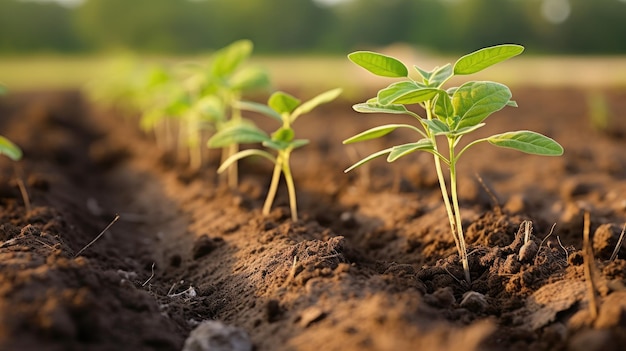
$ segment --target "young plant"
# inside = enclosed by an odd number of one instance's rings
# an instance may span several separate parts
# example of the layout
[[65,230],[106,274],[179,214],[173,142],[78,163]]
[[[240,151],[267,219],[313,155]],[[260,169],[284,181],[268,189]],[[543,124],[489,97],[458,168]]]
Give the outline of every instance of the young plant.
[[[19,161],[22,157],[22,153],[21,149],[7,138],[0,135],[0,154],[4,155],[8,157],[14,161]],[[6,88],[2,85],[0,85],[0,95],[2,95],[6,92]]]
[[[239,106],[243,93],[269,87],[269,77],[266,71],[260,67],[244,65],[253,52],[253,43],[249,40],[239,40],[216,52],[213,56],[206,77],[207,84],[203,87],[203,95],[214,95],[222,101],[223,110],[220,114],[220,122],[215,125],[217,131],[244,123]],[[237,165],[235,162],[228,172],[228,185],[233,188],[238,185],[238,174]],[[234,143],[222,148],[222,162],[238,152],[238,144]]]
[[[407,66],[398,59],[375,52],[358,51],[348,55],[349,60],[376,75],[401,79],[378,92],[377,96],[352,107],[358,112],[373,113],[406,114],[415,118],[418,124],[390,124],[372,128],[342,142],[348,144],[382,137],[399,128],[414,130],[420,137],[417,141],[388,148],[369,155],[346,170],[347,172],[375,158],[386,155],[389,163],[416,151],[424,151],[432,154],[451,230],[463,266],[466,282],[471,282],[466,246],[463,233],[457,190],[457,163],[462,155],[471,147],[484,142],[500,147],[509,148],[531,154],[550,156],[560,156],[564,149],[554,140],[538,133],[525,130],[508,132],[474,140],[461,147],[460,142],[463,137],[484,126],[487,117],[507,106],[517,106],[508,87],[499,83],[488,81],[469,81],[459,86],[444,89],[444,85],[452,77],[472,74],[522,53],[524,48],[518,45],[498,45],[476,51],[462,57],[453,65],[449,63],[430,71],[414,66],[419,79],[411,79]],[[420,105],[425,112],[425,118],[408,109],[407,105]],[[450,184],[446,184],[442,164],[448,167]],[[448,142],[442,151],[437,143],[437,136]]]
[[22,152],[20,148],[4,136],[0,136],[0,154],[5,155],[14,161],[19,161],[22,157]]
[[280,127],[270,135],[250,123],[243,123],[229,126],[215,134],[208,142],[209,147],[224,147],[246,143],[260,143],[267,148],[276,151],[276,156],[264,150],[250,149],[237,152],[226,159],[217,171],[221,173],[240,159],[250,156],[262,156],[275,164],[269,190],[262,211],[263,215],[268,215],[277,191],[279,180],[282,172],[287,184],[292,220],[298,221],[295,187],[290,167],[290,155],[293,150],[308,144],[309,140],[301,139],[295,139],[295,133],[292,126],[298,117],[309,112],[321,104],[332,101],[341,93],[341,89],[334,89],[325,92],[303,103],[298,99],[284,92],[276,92],[270,96],[267,105],[251,102],[240,102],[237,107],[245,110],[257,112],[274,119],[281,123]]

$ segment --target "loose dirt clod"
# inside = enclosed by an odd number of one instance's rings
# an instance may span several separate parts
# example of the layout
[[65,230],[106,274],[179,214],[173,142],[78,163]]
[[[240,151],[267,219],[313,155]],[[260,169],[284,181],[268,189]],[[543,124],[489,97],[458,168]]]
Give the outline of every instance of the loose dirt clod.
[[183,351],[252,351],[252,345],[246,332],[242,329],[227,325],[219,321],[208,320],[201,323],[191,332],[184,345]]

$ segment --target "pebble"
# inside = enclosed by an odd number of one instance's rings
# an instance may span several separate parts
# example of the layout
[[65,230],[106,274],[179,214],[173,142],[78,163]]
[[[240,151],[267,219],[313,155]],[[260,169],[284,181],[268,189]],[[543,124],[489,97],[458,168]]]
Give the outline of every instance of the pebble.
[[183,351],[252,351],[253,347],[248,334],[242,329],[227,325],[219,321],[209,320],[200,323],[190,334],[184,344]]

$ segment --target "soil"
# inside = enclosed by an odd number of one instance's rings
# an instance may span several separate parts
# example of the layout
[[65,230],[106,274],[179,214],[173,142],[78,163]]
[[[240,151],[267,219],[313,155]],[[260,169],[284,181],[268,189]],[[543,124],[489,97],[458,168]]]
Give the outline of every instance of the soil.
[[[626,342],[626,248],[620,247],[617,259],[609,260],[626,219],[626,118],[626,89],[603,89],[609,109],[609,128],[592,129],[587,104],[588,92],[580,89],[521,87],[512,89],[520,108],[508,108],[489,118],[489,125],[478,131],[479,136],[516,129],[532,129],[557,139],[567,150],[562,158],[531,156],[482,144],[469,151],[460,162],[460,197],[470,256],[472,284],[465,283],[429,154],[414,153],[388,166],[382,159],[347,175],[342,172],[358,157],[393,144],[410,141],[411,135],[395,132],[382,139],[346,147],[340,141],[371,126],[405,118],[356,114],[347,99],[322,107],[297,121],[298,137],[309,138],[312,144],[293,153],[292,164],[297,189],[300,220],[292,223],[283,183],[270,216],[264,217],[261,211],[272,166],[252,159],[240,165],[240,186],[231,191],[215,173],[218,152],[209,152],[202,171],[189,171],[184,162],[158,151],[153,140],[136,130],[134,117],[114,110],[95,109],[76,91],[34,92],[11,95],[0,99],[0,131],[23,148],[25,159],[15,164],[4,158],[0,163],[0,350],[168,350],[195,349],[188,337],[197,326],[222,330],[223,334],[211,336],[225,347],[215,350],[620,350]],[[589,213],[594,258],[583,249],[584,213]],[[22,179],[29,194],[30,208],[26,208],[18,186]],[[121,217],[104,232],[117,213]]]

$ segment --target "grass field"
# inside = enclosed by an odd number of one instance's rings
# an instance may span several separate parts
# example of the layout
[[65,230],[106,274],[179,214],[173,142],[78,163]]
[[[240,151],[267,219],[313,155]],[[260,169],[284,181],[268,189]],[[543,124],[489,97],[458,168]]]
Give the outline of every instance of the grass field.
[[[506,63],[495,66],[475,76],[474,79],[489,79],[512,85],[565,86],[616,87],[626,86],[626,57],[543,57],[521,56]],[[89,82],[97,79],[111,70],[112,64],[115,60],[115,56],[48,56],[0,57],[0,83],[8,87],[10,91],[82,88]],[[254,57],[253,62],[268,69],[275,87],[286,88],[298,87],[299,89],[316,91],[333,87],[342,87],[347,91],[357,92],[363,89],[378,88],[390,82],[388,79],[375,77],[352,64],[343,56],[301,56],[267,57]],[[413,51],[388,52],[410,64],[415,63],[426,69],[455,60],[455,58],[437,57],[426,55],[419,55]],[[207,62],[209,55],[195,57],[149,57],[141,58],[141,62],[150,63],[160,62],[169,63],[187,61]]]

